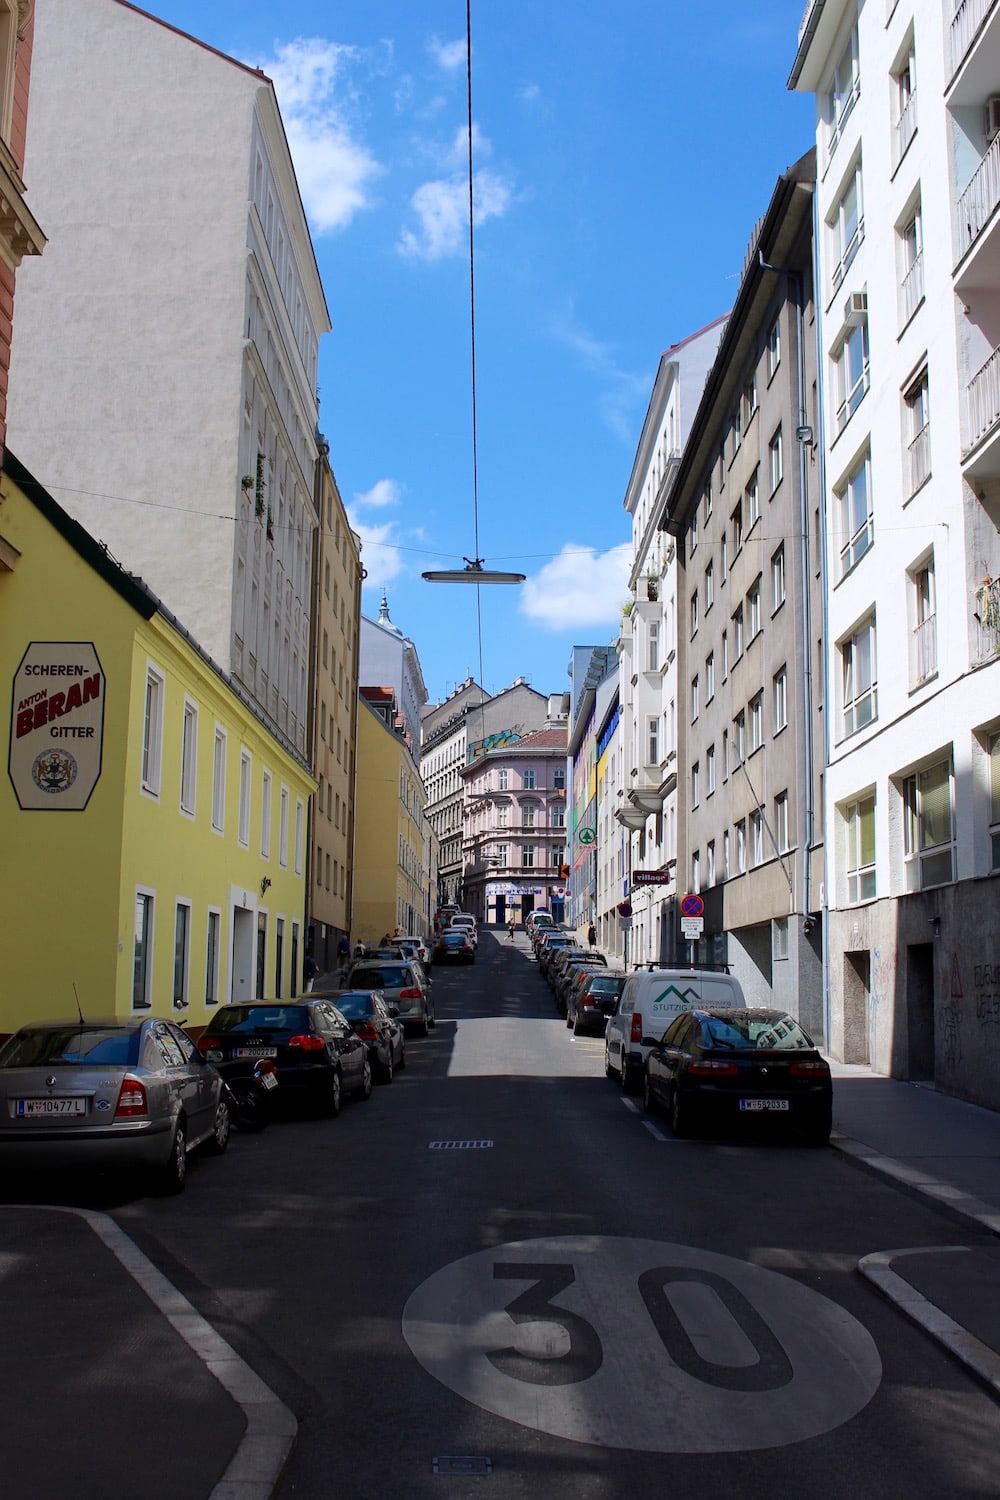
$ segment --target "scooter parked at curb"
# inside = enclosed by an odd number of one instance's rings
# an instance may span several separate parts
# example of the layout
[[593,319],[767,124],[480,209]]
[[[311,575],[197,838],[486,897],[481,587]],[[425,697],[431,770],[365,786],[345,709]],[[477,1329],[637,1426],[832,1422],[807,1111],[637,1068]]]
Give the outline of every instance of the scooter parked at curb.
[[275,1098],[279,1083],[273,1059],[258,1059],[252,1063],[239,1060],[213,1063],[224,1080],[234,1125],[240,1130],[249,1133],[259,1132],[266,1128],[273,1116]]

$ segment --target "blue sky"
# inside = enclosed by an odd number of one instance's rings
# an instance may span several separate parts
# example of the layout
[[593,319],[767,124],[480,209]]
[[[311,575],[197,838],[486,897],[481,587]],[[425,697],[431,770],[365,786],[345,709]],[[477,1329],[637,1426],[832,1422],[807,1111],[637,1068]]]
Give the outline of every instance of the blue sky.
[[478,590],[463,586],[427,585],[419,574],[474,556],[464,0],[282,0],[153,0],[153,13],[274,78],[310,223],[333,326],[320,355],[321,421],[342,495],[364,543],[365,613],[375,615],[385,587],[393,620],[417,646],[430,699],[437,702],[470,673],[495,693],[523,674],[542,693],[565,691],[570,647],[612,640],[625,597],[630,529],[622,501],[662,350],[729,310],[747,242],[779,176],[813,141],[813,100],[786,91],[804,0],[698,6],[665,0],[472,0],[479,551],[489,565],[527,573],[526,585]]

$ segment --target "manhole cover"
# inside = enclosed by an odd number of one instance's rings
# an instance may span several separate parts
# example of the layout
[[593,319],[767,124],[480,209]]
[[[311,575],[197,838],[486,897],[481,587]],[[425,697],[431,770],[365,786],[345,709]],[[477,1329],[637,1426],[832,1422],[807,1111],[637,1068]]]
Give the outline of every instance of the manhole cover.
[[491,1149],[493,1145],[493,1140],[441,1140],[429,1142],[429,1150],[464,1150]]
[[492,1461],[488,1456],[436,1456],[433,1460],[433,1474],[438,1475],[471,1475],[488,1474],[492,1472]]

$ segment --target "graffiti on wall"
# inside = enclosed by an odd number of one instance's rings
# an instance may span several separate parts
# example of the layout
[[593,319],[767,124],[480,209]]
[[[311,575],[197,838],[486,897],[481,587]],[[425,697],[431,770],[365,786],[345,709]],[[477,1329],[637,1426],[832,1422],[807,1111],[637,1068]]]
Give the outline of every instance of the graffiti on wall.
[[973,973],[976,1017],[981,1026],[1000,1025],[1000,963],[982,963],[973,965]]
[[940,1009],[941,1042],[946,1066],[952,1068],[962,1063],[963,1056],[961,1034],[963,992],[959,962],[957,953],[952,954],[949,998]]

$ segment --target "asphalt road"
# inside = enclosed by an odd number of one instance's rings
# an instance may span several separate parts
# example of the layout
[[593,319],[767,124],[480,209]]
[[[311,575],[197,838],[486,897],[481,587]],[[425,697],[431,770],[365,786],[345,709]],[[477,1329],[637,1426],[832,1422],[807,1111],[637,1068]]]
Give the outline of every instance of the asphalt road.
[[934,1210],[864,1173],[837,1151],[780,1140],[678,1142],[603,1074],[603,1042],[571,1037],[524,947],[484,931],[474,967],[434,972],[437,1030],[409,1042],[407,1070],[333,1121],[284,1120],[260,1137],[235,1137],[226,1162],[195,1164],[181,1199],[140,1198],[111,1206],[121,1225],[297,1415],[300,1435],[280,1488],[281,1500],[365,1500],[369,1497],[613,1500],[658,1493],[695,1500],[765,1497],[895,1500],[914,1495],[1000,1496],[1000,1411],[960,1367],[880,1297],[855,1269],[862,1255],[889,1248],[957,1241]]

